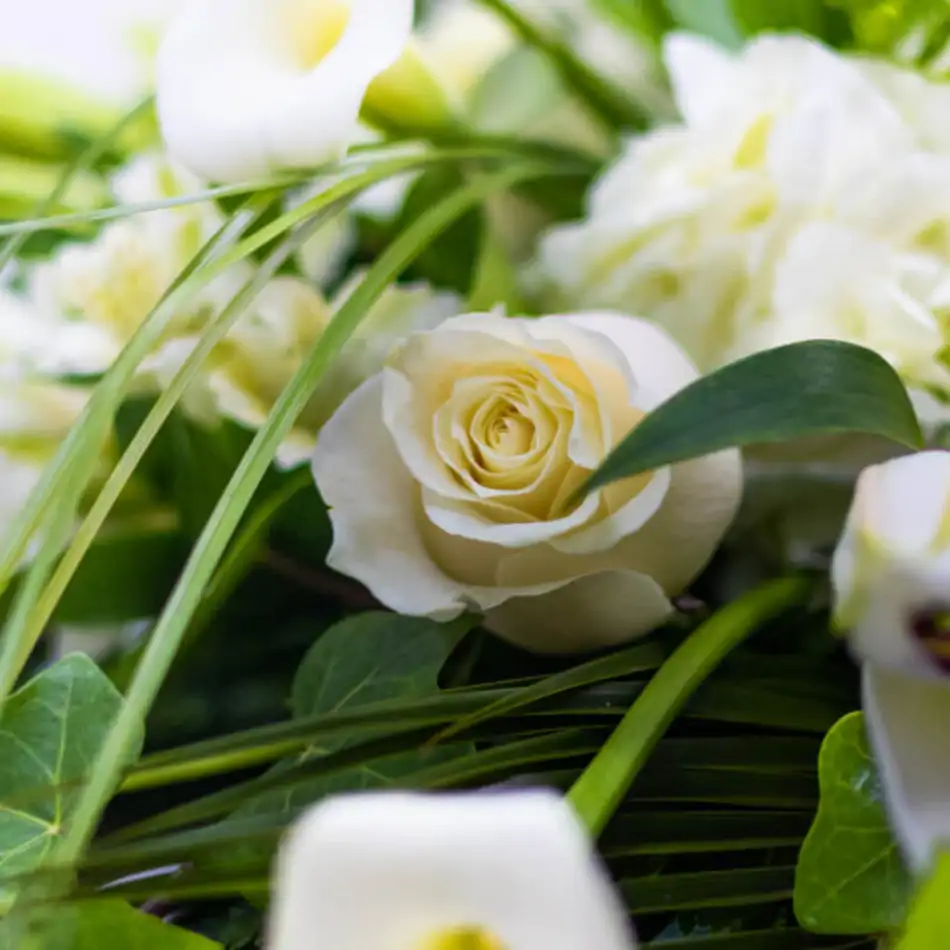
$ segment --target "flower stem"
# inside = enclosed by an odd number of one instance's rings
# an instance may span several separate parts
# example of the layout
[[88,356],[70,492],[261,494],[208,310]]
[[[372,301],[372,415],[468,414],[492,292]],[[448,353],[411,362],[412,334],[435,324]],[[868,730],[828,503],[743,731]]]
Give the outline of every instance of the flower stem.
[[656,745],[687,701],[726,656],[767,620],[803,599],[811,587],[804,578],[786,578],[765,584],[726,607],[698,628],[661,667],[597,755],[569,792],[568,797],[581,819],[595,837],[600,834],[625,796]]

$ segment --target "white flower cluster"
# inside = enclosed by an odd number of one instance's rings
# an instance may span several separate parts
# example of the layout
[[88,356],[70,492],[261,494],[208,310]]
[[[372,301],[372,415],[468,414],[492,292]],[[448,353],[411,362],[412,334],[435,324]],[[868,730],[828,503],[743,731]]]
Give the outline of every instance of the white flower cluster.
[[765,348],[812,338],[834,338],[866,345],[885,356],[911,385],[950,390],[950,370],[944,360],[950,310],[950,143],[945,118],[950,112],[950,87],[883,63],[844,57],[804,37],[766,35],[734,56],[696,37],[678,35],[668,40],[666,56],[683,122],[634,139],[594,188],[585,220],[554,231],[543,240],[538,269],[560,298],[578,306],[603,306],[646,315],[671,331],[704,370]]

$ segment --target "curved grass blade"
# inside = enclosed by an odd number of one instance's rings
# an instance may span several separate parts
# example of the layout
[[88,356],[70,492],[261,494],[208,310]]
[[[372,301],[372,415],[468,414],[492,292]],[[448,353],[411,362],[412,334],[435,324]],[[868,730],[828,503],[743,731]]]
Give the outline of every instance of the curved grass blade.
[[803,598],[810,587],[809,582],[795,578],[770,583],[731,604],[697,629],[664,664],[629,710],[618,728],[570,792],[570,801],[593,834],[599,834],[623,798],[659,740],[689,697],[726,655],[767,620]]
[[656,641],[640,644],[606,657],[602,657],[520,689],[513,694],[453,723],[450,727],[437,735],[434,741],[441,742],[488,720],[510,714],[527,706],[533,705],[558,695],[610,680],[614,680],[640,672],[648,672],[658,669],[670,652]]
[[669,464],[692,459],[727,448],[788,441],[809,436],[858,433],[880,436],[913,448],[920,448],[924,442],[916,414],[900,378],[882,357],[865,348],[834,341],[813,341],[785,346],[748,357],[698,380],[647,416],[612,453],[585,486],[585,492]]

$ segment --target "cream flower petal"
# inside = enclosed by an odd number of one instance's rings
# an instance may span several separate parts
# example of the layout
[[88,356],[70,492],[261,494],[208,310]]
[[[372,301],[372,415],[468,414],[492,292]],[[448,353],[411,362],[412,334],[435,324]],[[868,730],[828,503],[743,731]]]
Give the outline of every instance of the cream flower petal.
[[863,675],[863,705],[871,743],[880,772],[891,822],[906,856],[916,872],[926,871],[938,848],[950,841],[950,758],[946,753],[946,732],[950,714],[950,685],[946,682],[928,682],[867,665]]
[[232,181],[265,175],[274,169],[318,165],[340,157],[356,137],[358,113],[371,81],[397,61],[412,36],[413,0],[341,0],[337,4],[316,0],[205,0],[186,12],[171,28],[159,53],[157,102],[163,133],[171,152],[185,165],[209,180]]
[[653,630],[664,623],[674,612],[673,606],[658,584],[647,575],[624,571],[606,571],[581,577],[544,595],[514,598],[487,613],[486,627],[505,639],[529,650],[544,654],[567,654],[616,646]]
[[[327,565],[366,584],[378,599],[400,613],[450,620],[463,614],[468,602],[465,585],[452,580],[438,568],[427,551],[418,527],[419,489],[402,463],[391,436],[382,422],[382,379],[374,376],[350,395],[322,430],[313,461],[314,475],[319,489],[329,508],[334,538]],[[380,470],[386,473],[382,480],[371,477]]]
[[426,489],[423,493],[423,506],[426,514],[433,524],[447,534],[464,539],[499,545],[509,550],[530,547],[543,542],[552,541],[583,526],[594,516],[601,504],[600,497],[596,493],[589,496],[573,511],[558,519],[505,523],[489,517],[480,516],[476,508],[470,504],[442,497]]
[[632,950],[636,942],[625,911],[586,834],[569,805],[556,794],[540,791],[433,795],[391,793],[354,795],[332,799],[318,806],[295,827],[280,852],[268,945],[273,950],[312,950],[316,933],[320,943],[338,950],[417,950],[447,932],[478,927],[502,946],[530,950]]

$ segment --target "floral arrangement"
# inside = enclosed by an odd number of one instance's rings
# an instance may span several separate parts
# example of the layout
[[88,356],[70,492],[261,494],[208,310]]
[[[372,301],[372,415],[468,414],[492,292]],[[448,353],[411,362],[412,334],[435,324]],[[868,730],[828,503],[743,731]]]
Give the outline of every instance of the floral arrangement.
[[14,12],[0,48],[0,948],[191,950],[634,950],[943,949],[950,933],[950,765],[942,732],[950,701],[950,8],[942,0],[34,0]]

